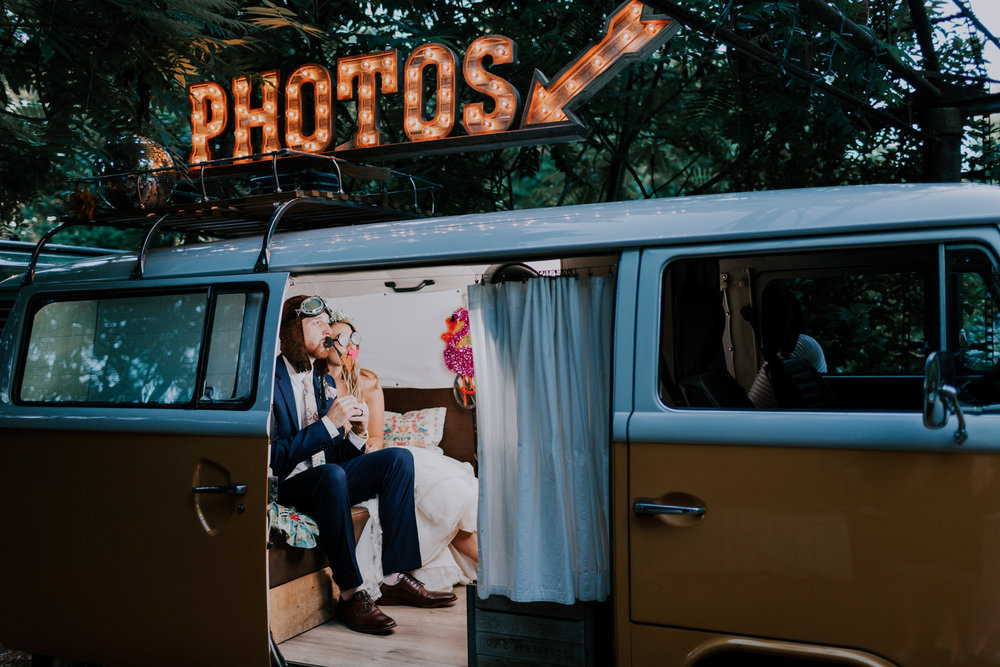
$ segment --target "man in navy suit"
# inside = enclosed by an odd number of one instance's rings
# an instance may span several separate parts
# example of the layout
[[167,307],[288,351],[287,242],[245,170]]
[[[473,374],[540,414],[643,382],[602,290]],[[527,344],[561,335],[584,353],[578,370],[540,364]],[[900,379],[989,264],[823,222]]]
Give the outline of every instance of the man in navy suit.
[[326,355],[334,353],[329,309],[321,297],[296,296],[287,300],[283,307],[280,331],[282,354],[277,358],[272,412],[271,471],[278,479],[278,503],[296,508],[314,518],[319,528],[318,542],[329,558],[334,580],[342,592],[334,616],[353,630],[370,633],[388,633],[397,624],[378,609],[366,591],[359,589],[363,582],[356,560],[351,506],[378,495],[383,536],[382,564],[386,576],[381,586],[382,604],[405,604],[422,607],[436,607],[455,601],[455,594],[429,591],[407,573],[421,566],[414,506],[412,454],[404,448],[388,448],[364,454],[368,421],[367,406],[350,395],[337,396],[335,380],[327,374]]

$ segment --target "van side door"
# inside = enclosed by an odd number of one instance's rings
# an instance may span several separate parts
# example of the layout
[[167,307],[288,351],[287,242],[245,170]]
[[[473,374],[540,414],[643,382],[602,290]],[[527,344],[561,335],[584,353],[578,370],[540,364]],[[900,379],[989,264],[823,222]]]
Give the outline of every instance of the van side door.
[[[627,505],[628,558],[617,563],[618,580],[627,582],[631,664],[723,664],[763,655],[802,664],[889,665],[995,664],[1000,648],[994,592],[1000,584],[1000,365],[998,253],[1000,238],[995,227],[777,242],[760,242],[644,251],[641,261],[634,374],[634,411],[628,425],[627,483],[614,502]],[[943,430],[923,426],[921,408],[924,363],[930,351],[942,351],[953,363],[970,436],[959,445],[954,416]]]
[[267,665],[269,661],[267,564],[268,430],[278,318],[286,274],[55,285],[45,280],[20,290],[3,331],[0,376],[0,484],[7,500],[4,547],[0,550],[0,644],[38,654],[114,665]]

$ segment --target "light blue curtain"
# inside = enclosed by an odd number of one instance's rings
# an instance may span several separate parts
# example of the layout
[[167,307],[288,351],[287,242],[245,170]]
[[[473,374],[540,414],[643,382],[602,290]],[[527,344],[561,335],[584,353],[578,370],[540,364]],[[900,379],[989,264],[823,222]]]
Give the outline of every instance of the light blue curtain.
[[610,591],[609,502],[609,438],[614,280],[608,277],[543,277],[521,282],[469,286],[469,307],[476,380],[479,471],[480,478],[478,591],[481,598],[497,593],[516,601],[553,601],[571,605],[576,600],[603,600]]

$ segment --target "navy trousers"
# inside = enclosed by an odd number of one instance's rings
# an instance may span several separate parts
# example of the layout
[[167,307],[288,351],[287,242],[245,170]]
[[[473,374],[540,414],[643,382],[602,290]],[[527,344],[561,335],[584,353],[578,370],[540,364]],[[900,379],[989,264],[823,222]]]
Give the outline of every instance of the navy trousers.
[[278,488],[278,503],[294,507],[312,517],[319,527],[318,543],[328,556],[334,580],[341,589],[354,588],[363,583],[356,559],[351,507],[379,495],[379,515],[383,533],[382,567],[384,573],[407,572],[421,566],[414,502],[413,482],[414,476],[412,454],[404,448],[391,447],[361,455],[342,464],[327,464],[306,470],[281,482]]

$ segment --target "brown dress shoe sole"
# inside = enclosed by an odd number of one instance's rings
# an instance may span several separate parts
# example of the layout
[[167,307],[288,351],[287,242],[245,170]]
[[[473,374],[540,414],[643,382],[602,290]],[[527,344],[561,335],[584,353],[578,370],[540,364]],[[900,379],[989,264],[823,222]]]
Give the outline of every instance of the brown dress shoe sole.
[[389,599],[384,595],[377,601],[380,606],[412,606],[416,608],[438,608],[452,603],[457,600],[457,596],[453,595],[449,598],[426,604],[416,605],[408,602]]

